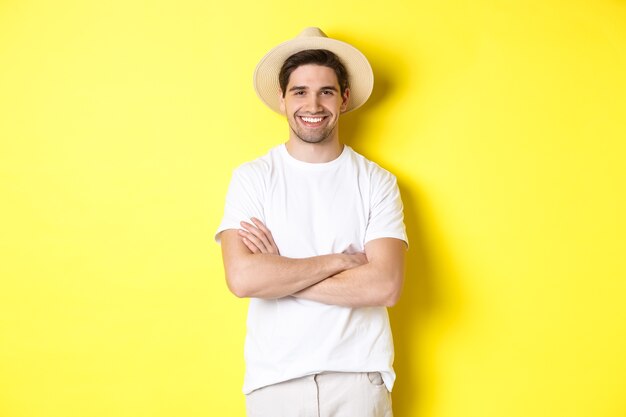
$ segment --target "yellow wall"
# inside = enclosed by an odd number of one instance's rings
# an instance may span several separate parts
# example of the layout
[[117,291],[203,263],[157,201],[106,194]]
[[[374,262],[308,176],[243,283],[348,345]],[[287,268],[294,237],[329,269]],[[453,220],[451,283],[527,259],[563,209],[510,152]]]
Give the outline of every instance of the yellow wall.
[[398,174],[406,207],[406,219],[412,245],[408,279],[402,301],[391,312],[397,348],[397,386],[393,398],[398,417],[624,417],[626,413],[626,267],[624,259],[626,167],[626,1],[620,0],[576,1],[555,0],[389,1],[368,5],[362,2],[209,2],[201,0],[158,1],[3,0],[0,7],[0,417],[100,417],[243,416],[242,357],[246,303],[229,294],[223,280],[219,247],[212,242],[232,168],[286,139],[286,123],[258,102],[250,81],[255,64],[268,49],[312,24],[357,46],[372,60],[377,82],[373,98],[363,110],[345,116],[341,133],[349,145]]

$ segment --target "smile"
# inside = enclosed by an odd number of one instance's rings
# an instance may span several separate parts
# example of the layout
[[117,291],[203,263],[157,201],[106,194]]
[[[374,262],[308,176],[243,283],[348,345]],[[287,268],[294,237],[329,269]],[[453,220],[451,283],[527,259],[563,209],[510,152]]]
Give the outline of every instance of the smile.
[[327,118],[324,116],[319,116],[315,117],[311,116],[298,116],[305,126],[315,127],[321,124]]
[[308,123],[318,123],[324,119],[321,117],[301,117],[302,119],[303,120]]

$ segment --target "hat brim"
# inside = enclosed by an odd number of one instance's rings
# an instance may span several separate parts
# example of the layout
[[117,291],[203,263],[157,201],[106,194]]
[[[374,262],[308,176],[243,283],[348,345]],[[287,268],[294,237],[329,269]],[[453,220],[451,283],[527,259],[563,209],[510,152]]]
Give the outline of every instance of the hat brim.
[[368,60],[359,50],[344,42],[330,38],[318,36],[296,38],[282,43],[271,50],[263,57],[256,67],[253,78],[255,91],[260,99],[271,109],[278,113],[282,114],[280,107],[280,97],[279,72],[285,60],[292,55],[303,50],[314,49],[326,49],[336,54],[344,65],[348,73],[350,89],[350,98],[345,113],[354,110],[362,106],[368,99],[372,92],[374,79],[373,72]]

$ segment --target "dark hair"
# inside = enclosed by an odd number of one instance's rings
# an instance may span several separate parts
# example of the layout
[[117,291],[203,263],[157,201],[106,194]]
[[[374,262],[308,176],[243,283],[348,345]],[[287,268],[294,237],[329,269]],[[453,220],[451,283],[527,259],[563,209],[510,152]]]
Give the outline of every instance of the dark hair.
[[322,49],[310,49],[298,52],[287,58],[283,64],[279,73],[279,82],[283,97],[285,96],[288,82],[291,74],[294,70],[303,65],[312,64],[329,67],[335,71],[342,96],[349,85],[347,70],[337,55],[328,50]]

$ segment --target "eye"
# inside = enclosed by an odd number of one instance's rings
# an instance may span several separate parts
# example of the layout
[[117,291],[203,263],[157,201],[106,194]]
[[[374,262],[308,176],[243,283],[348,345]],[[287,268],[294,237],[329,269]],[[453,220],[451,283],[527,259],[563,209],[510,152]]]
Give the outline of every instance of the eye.
[[330,96],[334,95],[334,91],[330,90],[323,90],[322,93],[323,95],[327,95]]

